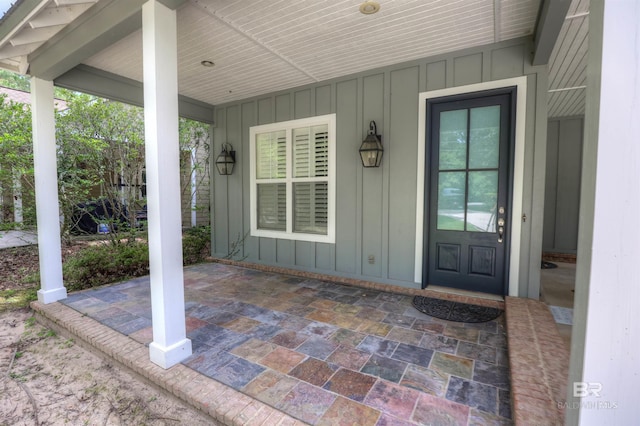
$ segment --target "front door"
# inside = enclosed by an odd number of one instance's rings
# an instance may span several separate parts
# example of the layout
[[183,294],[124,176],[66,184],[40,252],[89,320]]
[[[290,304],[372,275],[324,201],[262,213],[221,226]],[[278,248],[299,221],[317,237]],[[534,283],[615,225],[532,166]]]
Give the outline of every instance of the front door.
[[428,223],[426,240],[425,283],[493,294],[505,294],[507,274],[506,269],[509,237],[507,220],[509,207],[510,179],[510,149],[512,138],[512,108],[514,93],[502,91],[478,95],[427,101],[429,168],[425,212]]

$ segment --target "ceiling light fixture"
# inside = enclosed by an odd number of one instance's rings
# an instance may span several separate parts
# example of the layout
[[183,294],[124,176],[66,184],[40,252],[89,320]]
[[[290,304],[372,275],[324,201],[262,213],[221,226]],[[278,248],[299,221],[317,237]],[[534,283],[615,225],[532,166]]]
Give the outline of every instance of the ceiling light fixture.
[[201,60],[201,65],[205,67],[213,67],[215,65],[213,61],[207,60],[203,60],[202,62]]
[[368,15],[377,13],[380,9],[380,5],[379,3],[375,1],[367,0],[362,3],[359,7],[359,11],[363,14],[364,14]]

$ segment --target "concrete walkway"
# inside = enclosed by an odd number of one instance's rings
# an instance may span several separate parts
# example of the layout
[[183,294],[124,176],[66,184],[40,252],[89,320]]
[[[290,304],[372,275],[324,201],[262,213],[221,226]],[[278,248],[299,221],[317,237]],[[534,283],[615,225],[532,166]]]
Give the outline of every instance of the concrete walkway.
[[34,231],[27,231],[11,230],[9,231],[0,231],[0,249],[37,244],[37,233]]

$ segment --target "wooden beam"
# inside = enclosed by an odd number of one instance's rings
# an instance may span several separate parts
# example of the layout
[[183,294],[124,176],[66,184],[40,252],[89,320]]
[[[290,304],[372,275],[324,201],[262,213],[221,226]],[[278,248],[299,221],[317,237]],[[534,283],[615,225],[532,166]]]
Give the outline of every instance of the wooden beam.
[[534,48],[532,63],[534,66],[547,64],[549,60],[561,30],[571,2],[571,0],[544,0],[541,5],[535,29]]
[[[144,101],[143,94],[143,83],[85,65],[79,65],[61,76],[54,81],[55,85],[61,87],[137,106],[143,106]],[[213,125],[214,113],[214,106],[185,96],[179,96],[179,116]]]
[[12,46],[16,46],[33,43],[42,43],[46,41],[58,32],[64,28],[64,25],[55,25],[53,26],[35,29],[27,27],[15,36],[10,39],[10,43]]
[[90,3],[78,4],[55,8],[48,8],[46,9],[36,17],[29,21],[29,26],[34,29],[68,24],[92,6],[91,2]]

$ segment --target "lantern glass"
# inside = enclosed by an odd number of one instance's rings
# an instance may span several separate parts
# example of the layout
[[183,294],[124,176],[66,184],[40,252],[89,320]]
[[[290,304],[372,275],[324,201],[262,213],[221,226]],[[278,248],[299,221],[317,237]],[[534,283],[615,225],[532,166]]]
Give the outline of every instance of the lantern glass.
[[378,167],[380,166],[383,153],[383,149],[380,138],[379,136],[374,134],[370,133],[362,143],[359,150],[363,166],[364,167]]
[[225,144],[222,151],[217,158],[215,162],[216,168],[220,175],[231,175],[235,164],[235,151],[228,151]]

